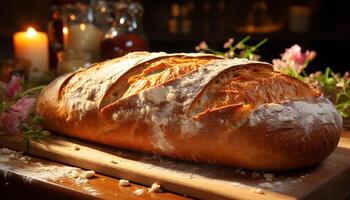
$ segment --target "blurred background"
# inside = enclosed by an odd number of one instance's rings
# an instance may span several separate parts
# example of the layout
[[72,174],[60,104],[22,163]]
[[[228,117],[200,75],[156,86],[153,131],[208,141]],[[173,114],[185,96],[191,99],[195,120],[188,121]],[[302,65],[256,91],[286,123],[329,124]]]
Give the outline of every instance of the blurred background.
[[[25,1],[13,0],[11,1],[1,1],[0,12],[0,59],[14,57],[14,48],[12,38],[15,32],[24,31],[30,26],[40,31],[47,32],[49,36],[51,66],[57,65],[56,57],[58,52],[63,49],[62,22],[60,18],[63,14],[59,7],[78,2],[95,4],[94,9],[100,9],[100,12],[109,12],[108,16],[101,16],[93,20],[100,19],[102,35],[104,39],[114,37],[116,30],[111,30],[121,24],[125,24],[123,16],[118,18],[118,13],[125,12],[137,19],[129,24],[133,29],[136,25],[139,37],[132,39],[137,48],[153,51],[180,52],[194,52],[197,44],[202,41],[206,41],[211,47],[220,50],[224,42],[231,37],[239,40],[248,35],[252,36],[250,42],[255,44],[265,38],[270,40],[260,48],[258,53],[262,55],[262,60],[270,62],[287,48],[294,44],[298,44],[304,49],[317,50],[317,57],[308,70],[315,70],[330,66],[336,71],[341,72],[348,70],[350,66],[347,62],[350,44],[350,13],[347,1],[317,0],[302,0],[298,1],[290,0],[248,0],[244,1],[232,0],[139,0],[141,7],[137,6],[127,10],[122,6],[103,7],[107,1],[42,0],[31,0]],[[101,43],[101,48],[114,48],[115,42]],[[101,49],[102,58],[106,55]],[[109,19],[110,14],[115,20]]]

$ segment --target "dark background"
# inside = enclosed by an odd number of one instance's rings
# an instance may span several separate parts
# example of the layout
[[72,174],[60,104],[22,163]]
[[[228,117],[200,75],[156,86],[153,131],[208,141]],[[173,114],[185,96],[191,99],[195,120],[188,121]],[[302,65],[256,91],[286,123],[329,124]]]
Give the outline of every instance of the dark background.
[[[264,61],[271,62],[272,58],[276,58],[288,47],[294,44],[300,44],[304,50],[308,49],[317,51],[317,57],[308,70],[314,71],[330,66],[337,71],[342,72],[350,69],[347,59],[350,55],[350,11],[348,6],[348,1],[322,0],[296,1],[289,1],[267,0],[268,12],[272,20],[283,24],[283,28],[276,32],[260,34],[252,34],[251,44],[255,44],[265,37],[269,39],[268,43],[259,49]],[[236,31],[236,27],[245,23],[251,7],[254,1],[250,0],[245,1],[229,0],[140,0],[144,8],[144,30],[149,42],[151,51],[184,52],[193,52],[196,45],[201,41],[206,40],[211,47],[220,49],[227,38],[232,37],[238,40],[249,34]],[[17,31],[24,30],[30,25],[35,27],[40,30],[46,31],[48,23],[50,19],[50,6],[64,1],[37,0],[23,1],[16,0],[12,1],[2,1],[0,8],[0,59],[11,57],[13,56],[12,38],[13,33]],[[287,21],[288,6],[298,4],[310,6],[312,9],[312,18],[310,31],[306,33],[294,33],[288,30]],[[171,17],[171,8],[173,4],[183,5],[187,5],[191,4],[191,12],[186,16],[186,20],[190,20],[191,24],[190,32],[186,33],[169,33],[168,22]],[[184,19],[179,18],[179,22]]]

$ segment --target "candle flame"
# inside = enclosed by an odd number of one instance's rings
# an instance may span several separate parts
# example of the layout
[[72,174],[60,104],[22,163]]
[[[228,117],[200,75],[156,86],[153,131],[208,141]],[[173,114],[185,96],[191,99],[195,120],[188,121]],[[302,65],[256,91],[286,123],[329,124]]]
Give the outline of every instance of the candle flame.
[[68,34],[68,28],[66,27],[64,27],[62,31],[63,31],[63,34]]
[[27,35],[29,38],[33,38],[37,33],[35,29],[31,27],[30,26],[27,30]]
[[81,25],[80,23],[80,27],[81,31],[85,31],[86,27],[86,25],[82,23]]

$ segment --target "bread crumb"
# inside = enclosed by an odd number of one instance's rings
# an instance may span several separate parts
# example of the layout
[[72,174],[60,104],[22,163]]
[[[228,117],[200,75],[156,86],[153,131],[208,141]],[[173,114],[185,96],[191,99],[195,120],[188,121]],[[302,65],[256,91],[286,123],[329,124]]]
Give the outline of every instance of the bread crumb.
[[75,151],[79,151],[80,149],[81,148],[77,145],[74,145],[73,147]]
[[134,195],[138,196],[143,194],[144,193],[144,189],[138,189],[134,191],[133,194]]
[[264,194],[265,193],[261,188],[257,188],[255,191],[255,193],[260,194]]
[[25,164],[26,164],[30,163],[27,161],[31,160],[31,158],[27,156],[23,156],[18,159]]
[[274,174],[270,173],[264,173],[264,178],[265,176],[266,181],[271,182],[272,182],[273,178],[274,178]]
[[120,179],[119,182],[119,186],[124,186],[122,187],[130,186],[130,185],[129,181],[124,179]]
[[154,182],[149,190],[149,192],[153,192],[157,193],[162,192],[161,186],[159,184],[155,183]]
[[11,160],[12,159],[16,158],[16,155],[15,154],[11,154],[8,156]]
[[83,175],[83,178],[88,179],[94,176],[95,174],[95,172],[91,170],[87,171],[85,171]]

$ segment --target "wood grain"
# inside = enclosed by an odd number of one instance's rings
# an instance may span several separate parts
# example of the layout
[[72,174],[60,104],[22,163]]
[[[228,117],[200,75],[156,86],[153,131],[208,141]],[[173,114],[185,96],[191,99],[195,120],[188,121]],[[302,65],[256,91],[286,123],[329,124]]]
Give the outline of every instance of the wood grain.
[[[266,180],[260,176],[252,178],[253,171],[235,169],[217,166],[191,163],[185,162],[122,150],[107,147],[57,136],[52,136],[43,142],[33,142],[31,145],[30,154],[67,164],[93,170],[100,173],[115,177],[128,179],[138,183],[150,185],[157,181],[164,189],[186,195],[202,199],[318,199],[329,196],[335,199],[343,199],[350,195],[350,191],[345,187],[350,184],[350,138],[342,137],[337,149],[321,164],[316,166],[304,169],[275,173],[275,177],[273,181],[269,182],[273,187],[268,189],[264,188],[262,194],[256,193],[257,188],[262,188],[262,184],[266,184]],[[23,150],[22,141],[22,137],[15,137],[11,135],[0,134],[0,146],[18,150]],[[80,147],[79,151],[73,150],[76,145]]]

